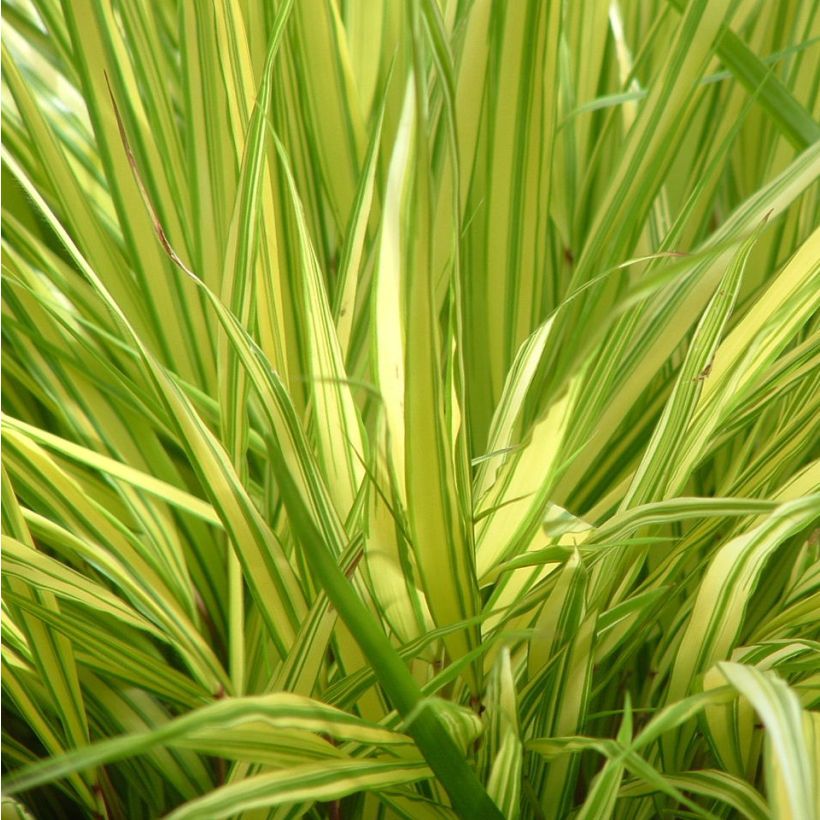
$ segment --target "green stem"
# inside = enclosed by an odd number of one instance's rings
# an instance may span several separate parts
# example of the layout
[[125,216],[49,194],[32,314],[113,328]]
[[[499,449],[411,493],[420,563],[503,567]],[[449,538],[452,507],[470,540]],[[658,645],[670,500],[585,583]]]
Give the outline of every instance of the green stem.
[[[758,95],[758,100],[792,145],[801,151],[820,139],[820,128],[813,118],[765,63],[750,50],[743,41],[727,26],[722,26],[718,36],[717,51],[727,68],[750,93]],[[669,0],[672,6],[681,13],[684,9],[686,0]]]
[[381,685],[402,717],[407,717],[416,710],[410,723],[406,728],[430,767],[447,792],[457,813],[468,820],[502,820],[502,816],[442,723],[431,709],[416,709],[424,696],[401,658],[371,614],[360,600],[334,559],[331,551],[312,519],[280,453],[274,451],[274,457],[278,462],[276,472],[279,487],[293,531],[302,547],[310,569],[369,661]]

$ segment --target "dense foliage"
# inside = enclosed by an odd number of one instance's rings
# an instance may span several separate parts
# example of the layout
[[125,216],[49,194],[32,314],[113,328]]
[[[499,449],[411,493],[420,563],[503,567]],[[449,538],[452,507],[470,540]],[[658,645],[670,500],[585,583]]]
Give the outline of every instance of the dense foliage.
[[820,757],[820,343],[819,125],[820,2],[802,0],[4,0],[2,630],[4,817],[337,818],[817,818]]

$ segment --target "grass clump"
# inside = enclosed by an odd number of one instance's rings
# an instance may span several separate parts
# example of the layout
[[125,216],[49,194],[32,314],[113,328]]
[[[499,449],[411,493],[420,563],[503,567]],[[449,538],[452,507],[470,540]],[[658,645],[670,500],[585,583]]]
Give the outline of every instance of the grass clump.
[[281,0],[140,3],[122,0],[7,0],[4,4],[3,89],[3,816],[139,818],[490,818],[817,817],[820,512],[818,305],[820,294],[817,4],[679,0],[650,2]]

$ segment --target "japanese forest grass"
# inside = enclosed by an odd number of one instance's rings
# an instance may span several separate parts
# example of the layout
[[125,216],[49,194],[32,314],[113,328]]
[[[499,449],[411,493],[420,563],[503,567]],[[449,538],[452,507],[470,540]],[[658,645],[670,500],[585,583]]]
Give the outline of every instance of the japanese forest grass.
[[2,560],[3,818],[272,818],[817,818],[820,759],[820,433],[818,25],[818,2],[474,0],[208,0],[204,1],[10,0],[3,5],[3,377]]

